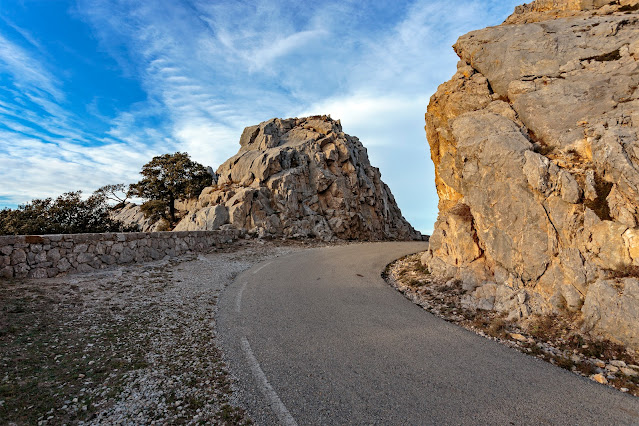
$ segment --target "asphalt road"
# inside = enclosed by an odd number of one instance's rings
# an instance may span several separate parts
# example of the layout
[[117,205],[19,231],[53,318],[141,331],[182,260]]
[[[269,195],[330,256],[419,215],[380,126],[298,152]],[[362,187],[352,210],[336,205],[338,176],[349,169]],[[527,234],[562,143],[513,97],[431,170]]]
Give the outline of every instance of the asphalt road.
[[222,295],[217,318],[220,342],[232,372],[238,379],[238,396],[258,424],[562,424],[639,424],[639,400],[588,380],[445,322],[410,302],[383,281],[380,274],[386,264],[399,257],[426,249],[426,243],[369,243],[307,250],[263,263],[240,275]]

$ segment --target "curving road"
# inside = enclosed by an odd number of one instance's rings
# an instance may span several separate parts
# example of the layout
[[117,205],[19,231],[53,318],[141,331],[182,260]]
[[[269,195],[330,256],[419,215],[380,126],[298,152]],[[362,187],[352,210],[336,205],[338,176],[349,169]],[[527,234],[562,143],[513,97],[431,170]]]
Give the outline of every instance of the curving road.
[[452,325],[426,312],[386,285],[379,275],[386,264],[403,255],[424,250],[427,243],[367,243],[307,250],[263,263],[240,275],[221,297],[217,319],[219,338],[232,372],[238,379],[238,395],[258,424],[589,424],[639,424],[639,400],[595,383]]

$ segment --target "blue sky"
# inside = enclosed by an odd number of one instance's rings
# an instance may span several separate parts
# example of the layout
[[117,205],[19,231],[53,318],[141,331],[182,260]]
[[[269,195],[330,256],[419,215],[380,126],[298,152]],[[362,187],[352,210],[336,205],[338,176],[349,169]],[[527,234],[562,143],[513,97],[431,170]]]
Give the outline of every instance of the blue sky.
[[521,0],[314,1],[78,0],[0,0],[0,206],[14,207],[30,200],[80,189],[88,193],[106,184],[136,182],[142,165],[156,155],[187,150],[195,161],[215,168],[238,150],[241,129],[268,119],[323,114],[341,119],[345,132],[358,137],[368,149],[371,163],[380,168],[404,215],[419,231],[431,232],[438,211],[432,164],[423,128],[426,107],[437,86],[454,75],[457,59],[451,47],[457,37],[471,30],[501,23]]

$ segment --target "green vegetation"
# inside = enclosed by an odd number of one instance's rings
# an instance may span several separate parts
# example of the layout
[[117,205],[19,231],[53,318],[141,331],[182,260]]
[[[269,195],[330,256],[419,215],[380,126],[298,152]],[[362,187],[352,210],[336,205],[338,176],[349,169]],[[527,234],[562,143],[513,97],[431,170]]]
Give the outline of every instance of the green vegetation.
[[84,201],[80,190],[63,194],[56,198],[36,199],[15,209],[4,209],[0,211],[0,235],[32,235],[86,233],[97,232],[112,232],[133,231],[138,230],[125,227],[121,222],[111,219],[109,214],[110,208],[104,195],[96,192]]
[[125,226],[122,222],[111,219],[111,210],[123,207],[130,196],[136,196],[147,200],[141,207],[142,212],[154,222],[163,219],[166,223],[165,229],[169,231],[176,221],[174,201],[180,199],[197,197],[204,188],[212,184],[212,177],[203,165],[191,160],[187,153],[178,152],[155,157],[141,168],[142,180],[127,187],[124,183],[104,185],[84,200],[81,191],[67,192],[55,198],[35,199],[17,208],[0,210],[0,235],[33,235],[120,232],[135,232],[139,230],[137,226]]
[[107,200],[113,201],[117,203],[113,208],[118,208],[124,206],[128,198],[125,184],[119,183],[121,184],[114,184],[106,185],[102,187],[95,191],[95,195],[101,196]]
[[154,157],[151,161],[143,166],[141,173],[144,178],[137,183],[130,186],[128,195],[142,198],[148,200],[142,206],[142,210],[147,218],[164,219],[172,224],[176,222],[174,201],[180,199],[197,197],[204,188],[212,184],[212,177],[203,165],[191,160],[187,153],[176,152],[175,154],[166,154]]

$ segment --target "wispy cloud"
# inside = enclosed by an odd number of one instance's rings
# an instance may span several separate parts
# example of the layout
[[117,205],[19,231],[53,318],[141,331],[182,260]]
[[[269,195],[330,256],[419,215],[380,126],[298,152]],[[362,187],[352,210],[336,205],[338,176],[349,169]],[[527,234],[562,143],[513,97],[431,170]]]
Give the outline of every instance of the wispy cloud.
[[50,73],[36,60],[29,55],[26,50],[6,38],[0,34],[0,69],[11,77],[15,85],[23,91],[29,93],[33,93],[48,94],[57,100],[61,100],[65,97],[59,87],[59,83],[55,77]]

